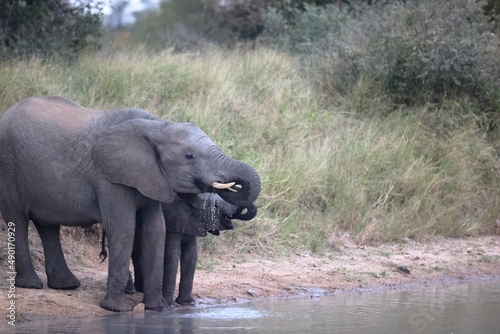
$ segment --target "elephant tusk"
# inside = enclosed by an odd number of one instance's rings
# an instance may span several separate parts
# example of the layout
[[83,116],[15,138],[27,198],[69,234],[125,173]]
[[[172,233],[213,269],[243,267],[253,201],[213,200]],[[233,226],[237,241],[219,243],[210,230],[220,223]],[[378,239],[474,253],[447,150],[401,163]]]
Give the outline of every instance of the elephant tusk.
[[220,189],[229,189],[236,184],[234,183],[236,182],[232,182],[224,184],[215,181],[210,184],[213,188]]
[[237,192],[243,188],[242,185],[238,184],[235,185],[229,188],[227,188],[228,190],[233,192]]

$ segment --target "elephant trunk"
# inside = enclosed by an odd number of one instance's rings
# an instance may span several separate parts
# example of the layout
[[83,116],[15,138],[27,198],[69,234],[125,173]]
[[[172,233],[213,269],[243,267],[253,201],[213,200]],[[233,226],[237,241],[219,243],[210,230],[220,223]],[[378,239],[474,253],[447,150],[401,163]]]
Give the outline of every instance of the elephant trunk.
[[256,216],[257,212],[257,207],[256,202],[254,202],[249,206],[245,207],[240,211],[236,213],[231,216],[232,219],[246,220],[250,220],[254,218]]
[[257,173],[255,169],[245,163],[227,157],[218,170],[224,170],[225,172],[223,179],[216,182],[212,182],[211,185],[217,194],[226,201],[234,205],[241,206],[249,206],[256,200],[260,193],[261,187],[261,182],[259,174]]

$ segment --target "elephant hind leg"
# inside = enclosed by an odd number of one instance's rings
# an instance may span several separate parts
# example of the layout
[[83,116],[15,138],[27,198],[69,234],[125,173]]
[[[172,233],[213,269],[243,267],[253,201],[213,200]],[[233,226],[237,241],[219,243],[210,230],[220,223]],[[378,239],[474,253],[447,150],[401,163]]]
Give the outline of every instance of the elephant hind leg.
[[10,181],[15,179],[10,170],[2,168],[6,166],[5,161],[0,159],[0,209],[4,219],[8,226],[8,232],[12,232],[15,240],[9,239],[9,248],[11,251],[13,243],[15,254],[15,267],[16,273],[15,286],[23,288],[32,288],[41,289],[44,285],[34,270],[30,254],[28,239],[29,215],[21,200],[17,189],[17,185]]
[[55,289],[74,289],[80,287],[80,282],[69,269],[65,260],[60,241],[60,226],[53,225],[45,226],[35,222],[34,223],[37,229],[42,242],[45,258],[45,266],[47,277],[49,287]]
[[29,220],[25,215],[19,214],[12,214],[6,210],[3,213],[3,217],[9,228],[9,232],[15,232],[15,240],[13,243],[15,247],[15,266],[16,272],[15,285],[16,287],[41,289],[43,287],[43,283],[35,272],[31,259],[28,241],[28,234]]

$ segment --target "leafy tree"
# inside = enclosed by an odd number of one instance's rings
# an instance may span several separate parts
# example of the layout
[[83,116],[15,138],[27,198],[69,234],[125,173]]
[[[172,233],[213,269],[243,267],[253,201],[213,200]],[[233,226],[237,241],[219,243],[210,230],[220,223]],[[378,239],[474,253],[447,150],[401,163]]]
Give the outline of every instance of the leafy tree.
[[101,35],[102,1],[96,0],[79,1],[72,4],[67,0],[1,0],[0,5],[0,58],[4,59],[35,54],[48,56],[56,54],[63,57],[74,57],[85,48],[98,45],[98,39]]

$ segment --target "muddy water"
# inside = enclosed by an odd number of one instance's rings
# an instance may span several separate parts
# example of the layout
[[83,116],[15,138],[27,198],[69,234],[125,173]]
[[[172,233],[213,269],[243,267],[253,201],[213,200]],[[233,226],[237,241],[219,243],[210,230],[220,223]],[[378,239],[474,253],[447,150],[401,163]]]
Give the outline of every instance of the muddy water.
[[121,314],[101,318],[79,319],[58,318],[54,319],[34,319],[30,322],[16,326],[16,333],[190,333],[276,333],[293,332],[324,333],[407,333],[500,334],[500,278],[495,279],[456,284],[440,284],[430,286],[388,290],[343,293],[330,296],[277,299],[246,303],[223,307],[191,308],[179,308],[161,313]]

